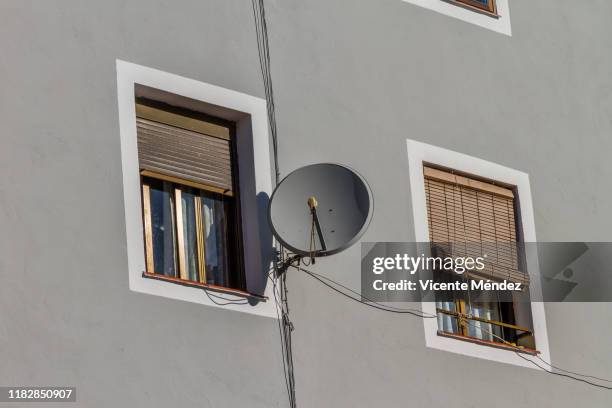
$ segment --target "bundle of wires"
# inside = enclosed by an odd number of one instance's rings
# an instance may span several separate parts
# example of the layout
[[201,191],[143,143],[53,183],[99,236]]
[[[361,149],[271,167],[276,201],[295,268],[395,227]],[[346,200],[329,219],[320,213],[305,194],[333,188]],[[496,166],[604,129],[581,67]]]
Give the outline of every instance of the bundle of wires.
[[[283,247],[278,247],[277,252],[281,258],[274,261],[274,269],[269,276],[273,284],[274,296],[278,317],[285,381],[289,400],[291,408],[296,408],[295,387],[295,381],[293,371],[293,360],[291,335],[293,330],[293,325],[289,317],[289,310],[287,295],[286,275],[279,273],[279,266],[285,263]],[[272,80],[268,33],[268,28],[263,0],[252,0],[252,6],[256,32],[257,44],[260,66],[263,79],[267,109],[268,120],[272,141],[273,158],[275,174],[275,184],[278,185],[280,178],[280,173],[278,161],[278,147],[277,128]]]

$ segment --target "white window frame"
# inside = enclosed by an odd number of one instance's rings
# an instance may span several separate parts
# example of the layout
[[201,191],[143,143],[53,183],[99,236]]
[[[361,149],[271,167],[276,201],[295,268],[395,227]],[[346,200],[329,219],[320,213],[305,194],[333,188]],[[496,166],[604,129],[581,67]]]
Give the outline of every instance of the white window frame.
[[401,0],[409,3],[470,23],[505,35],[512,36],[509,5],[509,0],[496,0],[497,14],[500,16],[497,18],[478,12],[444,0]]
[[[520,205],[519,219],[521,223],[524,242],[536,242],[536,237],[532,199],[528,174],[491,162],[435,146],[408,139],[407,144],[410,189],[411,193],[416,242],[429,242],[429,231],[423,170],[423,163],[435,164],[462,172],[479,176],[516,186]],[[536,366],[518,356],[514,351],[469,342],[438,335],[438,319],[423,319],[426,346],[432,348],[478,358],[537,369]],[[544,302],[531,302],[531,309],[536,346],[540,357],[550,362],[549,342],[547,332]],[[539,274],[537,254],[527,252],[526,259],[527,267],[531,275]],[[542,299],[539,279],[532,279],[529,289],[532,299]],[[422,312],[432,315],[437,314],[435,302],[422,302]],[[534,359],[531,355],[525,355],[526,358]]]
[[[116,60],[116,66],[121,150],[129,280],[129,287],[132,291],[154,295],[263,316],[277,318],[272,286],[267,283],[264,294],[269,300],[249,303],[243,301],[245,297],[227,293],[217,294],[226,299],[242,301],[242,304],[218,305],[212,298],[201,288],[191,287],[142,277],[143,272],[146,268],[143,229],[140,174],[138,160],[135,102],[135,85],[137,84],[204,102],[218,109],[226,109],[238,113],[237,132],[248,132],[253,141],[254,174],[256,194],[264,193],[269,197],[272,191],[272,175],[270,161],[270,150],[266,100],[159,70],[124,61]],[[247,250],[245,254],[245,273],[248,279],[248,265],[255,265],[262,261],[258,254],[252,254]],[[250,242],[257,240],[258,231],[243,231],[243,235],[247,233]]]

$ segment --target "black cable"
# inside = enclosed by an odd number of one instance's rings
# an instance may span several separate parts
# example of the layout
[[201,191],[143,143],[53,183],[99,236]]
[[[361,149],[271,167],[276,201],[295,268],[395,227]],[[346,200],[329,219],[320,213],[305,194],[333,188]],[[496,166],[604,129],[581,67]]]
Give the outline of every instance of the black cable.
[[427,315],[422,312],[415,309],[403,309],[385,305],[371,300],[361,295],[357,292],[343,285],[328,278],[325,278],[333,283],[350,291],[362,297],[365,301],[349,295],[325,281],[321,276],[298,266],[297,269],[304,272],[324,285],[338,293],[346,297],[363,305],[371,307],[375,309],[381,310],[393,313],[404,314],[408,314],[422,318],[437,318],[437,315]]
[[[599,384],[586,380],[585,379],[562,373],[555,372],[547,369],[538,364],[534,361],[521,355],[522,354],[517,351],[514,352],[521,358],[531,363],[537,367],[550,374],[568,378],[577,381],[585,383],[592,386],[609,390],[612,390],[612,387]],[[608,381],[607,379],[603,381]],[[590,377],[592,376],[587,376]]]
[[283,274],[280,279],[281,285],[281,303],[284,307],[283,316],[283,326],[284,328],[287,360],[287,366],[289,385],[290,396],[293,406],[296,406],[295,393],[295,388],[294,367],[292,347],[292,339],[293,325],[289,317],[289,307],[287,299],[288,291],[286,283],[286,274]]
[[275,171],[275,181],[277,185],[280,178],[280,173],[278,161],[278,148],[277,125],[275,111],[274,95],[272,81],[267,21],[265,13],[264,0],[252,0],[252,5],[256,32],[259,62],[264,84],[265,95],[267,104],[267,112],[273,147],[273,155]]
[[[582,378],[578,378],[567,374],[558,373],[541,366],[534,361],[524,356],[521,348],[490,331],[483,328],[468,320],[465,322],[476,329],[488,334],[500,340],[504,344],[512,348],[517,356],[529,362],[547,373],[571,379],[591,385],[600,388],[612,390],[612,387],[606,386],[589,381]],[[584,377],[592,378],[607,382],[612,382],[609,380],[597,377],[573,372],[556,367],[546,361],[536,354],[535,357],[551,367],[552,367],[558,370]]]
[[421,310],[417,309],[413,309],[399,308],[394,306],[388,305],[383,304],[375,301],[352,289],[340,283],[322,275],[314,272],[305,270],[304,268],[299,268],[302,270],[309,273],[333,283],[334,284],[343,288],[364,299],[368,302],[373,303],[385,308],[398,310],[399,311],[411,311],[416,313],[425,318],[433,318],[438,316],[432,315],[425,315]]
[[[275,311],[276,309],[278,327],[279,331],[279,335],[281,339],[281,351],[283,367],[283,372],[285,381],[286,389],[291,402],[292,396],[291,398],[292,393],[289,386],[290,382],[288,378],[288,371],[286,361],[285,342],[285,338],[283,333],[282,320],[281,316],[282,312],[280,311],[281,307],[277,294],[277,281],[275,277],[270,276],[269,272],[268,277],[271,281],[273,285],[273,289],[275,305]],[[270,272],[275,274],[276,267]]]
[[543,359],[538,355],[536,355],[536,359],[537,358],[544,363],[549,366],[553,369],[567,373],[587,378],[590,378],[605,382],[612,383],[612,380],[602,378],[590,375],[583,374],[564,369],[556,366],[549,363]]
[[[294,367],[293,362],[291,333],[293,329],[293,325],[290,320],[289,315],[289,311],[287,299],[287,292],[285,279],[286,275],[283,274],[281,277],[276,276],[276,281],[279,282],[278,286],[278,290],[280,294],[280,301],[277,301],[277,305],[280,310],[280,315],[279,322],[281,338],[281,347],[283,354],[283,366],[285,370],[285,379],[291,408],[296,407],[295,392]],[[275,283],[275,299],[277,299],[276,289],[277,285]]]
[[[278,161],[278,148],[277,125],[275,112],[274,95],[272,83],[268,30],[265,8],[263,0],[252,0],[252,5],[257,41],[258,55],[264,86],[267,108],[267,113],[272,141],[275,178],[275,184],[278,185],[280,178],[280,173]],[[292,408],[296,407],[295,392],[295,382],[293,372],[293,361],[291,339],[291,334],[293,326],[289,318],[289,310],[287,298],[287,287],[284,277],[279,278],[279,264],[275,259],[274,268],[274,278],[272,278],[277,316],[279,320],[279,333],[281,337],[281,348],[283,360],[283,366],[289,401]],[[284,252],[282,246],[277,250],[280,255],[280,263],[284,264]],[[280,290],[280,299],[276,289]]]
[[[210,300],[214,303],[219,306],[234,305],[241,305],[248,304],[248,300],[246,299],[230,299],[210,292],[208,289],[204,288],[204,291]],[[216,301],[214,298],[221,299],[223,302]]]
[[[377,302],[368,303],[347,294],[327,283],[322,279],[325,279],[356,294],[369,301],[370,300],[364,297],[357,292],[329,278],[325,278],[322,276],[297,266],[296,268],[304,272],[329,288],[342,295],[354,301],[373,308],[393,313],[408,314],[422,318],[435,318],[438,316],[429,316],[422,313],[421,314],[415,313],[413,309],[390,308]],[[612,390],[612,387],[599,384],[574,376],[562,373],[555,372],[539,365],[534,361],[522,355],[518,348],[510,344],[514,349],[515,354],[521,358],[529,362],[549,374],[555,375],[571,379],[596,387],[604,389]],[[594,376],[581,374],[577,373],[554,366],[540,357],[535,355],[544,363],[557,370],[562,371],[584,377],[591,378],[607,382],[612,382],[612,381]],[[482,330],[484,329],[477,327]]]

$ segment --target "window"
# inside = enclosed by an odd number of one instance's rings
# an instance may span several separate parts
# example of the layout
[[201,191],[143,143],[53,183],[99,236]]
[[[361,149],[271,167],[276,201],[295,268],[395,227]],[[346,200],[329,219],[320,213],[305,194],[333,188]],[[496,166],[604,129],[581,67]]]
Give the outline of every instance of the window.
[[[534,213],[529,176],[524,172],[473,156],[425,143],[409,139],[406,144],[415,242],[431,242],[426,186],[426,167],[437,169],[455,176],[446,184],[461,186],[468,194],[474,190],[484,197],[489,189],[501,192],[494,197],[504,198],[503,190],[497,190],[497,186],[511,191],[514,211],[510,216],[514,216],[516,237],[519,244],[537,242]],[[530,368],[534,366],[500,343],[466,335],[460,331],[446,330],[437,319],[423,319],[425,345],[430,348],[453,353]],[[533,340],[540,357],[550,362],[550,354],[545,310],[543,302],[530,302],[542,297],[538,257],[536,251],[526,251],[518,258],[530,278],[528,287],[524,294],[525,298],[510,302],[514,316],[515,325],[532,330]],[[446,313],[437,314],[440,305],[433,301],[422,300],[421,304],[422,312],[446,318]],[[489,323],[472,319],[467,328]],[[446,310],[453,311],[456,299],[449,297],[444,300],[453,300]],[[502,320],[509,314],[509,310],[502,310]],[[486,315],[487,304],[483,306],[481,315]],[[459,319],[450,317],[450,326]],[[454,229],[459,232],[463,230],[461,226]],[[486,325],[485,330],[494,332],[492,326],[490,331]],[[510,268],[505,268],[505,277]],[[483,210],[483,216],[476,219],[485,219]]]
[[500,33],[510,36],[512,35],[511,20],[509,5],[509,0],[402,0],[405,2],[454,18]]
[[197,113],[148,100],[138,100],[136,106],[138,157],[141,178],[146,267],[145,276],[177,282],[189,282],[218,287],[245,290],[245,283],[242,268],[240,245],[239,211],[234,187],[237,176],[234,164],[233,124]]
[[[495,281],[506,280],[519,283],[525,288],[529,283],[529,275],[524,272],[517,244],[520,235],[517,227],[515,193],[513,187],[427,165],[423,168],[429,229],[429,237],[433,250],[446,256],[468,256],[477,257],[487,253],[486,269],[481,271],[467,271],[465,279],[487,279]],[[527,351],[536,349],[531,321],[524,309],[524,295],[514,295],[517,299],[490,299],[475,301],[468,293],[447,293],[436,304],[438,319],[438,334],[469,340],[477,340],[484,344],[498,343],[502,346],[511,343],[523,347]],[[450,272],[441,271],[436,273],[437,280],[450,280]]]
[[[278,319],[275,303],[268,301],[274,294],[268,278],[274,255],[273,239],[264,222],[272,189],[273,172],[271,166],[266,100],[212,84],[125,61],[116,60],[117,90],[127,257],[126,269],[129,287],[132,292],[193,303],[204,306]],[[161,144],[169,154],[157,161],[141,162],[142,153],[156,151],[156,143],[144,149],[139,142],[138,122],[149,121],[158,134],[187,138],[194,134],[216,154],[205,156],[201,150],[177,150],[178,143]],[[146,217],[143,190],[149,185],[149,204],[157,213],[157,229],[154,235],[152,218]],[[196,249],[190,263],[185,261],[181,279],[181,258],[188,260],[185,243]],[[179,207],[182,225],[192,219],[180,236],[177,232]],[[220,214],[224,214],[227,230],[218,232],[211,225],[221,226]],[[186,153],[200,155],[195,163],[185,157]],[[154,108],[158,116],[149,116],[146,111]],[[150,230],[148,252],[145,230]],[[225,236],[225,247],[216,244]],[[155,252],[154,243],[165,250]],[[182,204],[184,196],[188,197],[184,210]],[[205,274],[200,275],[200,268],[206,268]],[[218,251],[216,259],[210,249]],[[212,227],[206,232],[206,221]],[[177,188],[182,198],[177,201]],[[196,225],[200,225],[200,239]],[[223,269],[222,259],[228,267]],[[207,198],[215,199],[205,204]],[[193,204],[199,200],[201,206]]]
[[462,6],[478,11],[484,12],[493,16],[497,16],[497,8],[495,0],[449,0]]

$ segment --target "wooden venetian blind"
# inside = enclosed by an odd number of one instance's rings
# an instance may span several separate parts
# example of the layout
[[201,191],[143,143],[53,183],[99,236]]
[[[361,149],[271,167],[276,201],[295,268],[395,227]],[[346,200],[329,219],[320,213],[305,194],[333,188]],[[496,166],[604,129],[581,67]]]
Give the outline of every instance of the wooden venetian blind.
[[212,187],[221,192],[232,196],[232,167],[229,128],[190,118],[142,105],[137,105],[137,128],[139,161],[140,169],[173,177]]
[[514,199],[514,191],[508,188],[430,167],[425,166],[424,170],[429,229],[429,238],[439,255],[448,256],[482,256],[486,254],[484,271],[468,271],[471,275],[499,280],[505,279],[516,282],[528,283],[529,279],[527,274],[521,271],[517,247],[517,240]]

